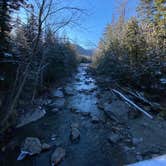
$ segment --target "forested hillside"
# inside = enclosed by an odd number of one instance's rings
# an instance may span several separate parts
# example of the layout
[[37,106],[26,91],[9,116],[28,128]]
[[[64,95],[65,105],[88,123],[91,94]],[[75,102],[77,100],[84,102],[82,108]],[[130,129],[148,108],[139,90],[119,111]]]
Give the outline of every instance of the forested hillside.
[[125,15],[126,11],[125,6],[123,6],[118,21],[106,25],[103,35],[101,39],[94,58],[94,66],[98,74],[104,74],[106,78],[111,78],[115,79],[118,83],[122,84],[128,87],[132,87],[136,90],[142,90],[156,95],[157,94],[161,97],[163,94],[163,99],[166,91],[166,15],[165,11],[166,9],[164,0],[151,0],[147,1],[145,0],[141,0],[137,9],[138,17],[133,17],[128,20],[125,19]]

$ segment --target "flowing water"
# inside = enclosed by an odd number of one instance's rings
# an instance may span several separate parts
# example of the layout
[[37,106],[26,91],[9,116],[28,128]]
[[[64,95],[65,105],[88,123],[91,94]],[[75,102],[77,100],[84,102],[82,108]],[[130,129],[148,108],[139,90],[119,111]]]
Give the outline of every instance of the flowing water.
[[[2,156],[4,162],[0,163],[0,165],[9,166],[51,166],[50,159],[51,155],[57,146],[63,147],[66,151],[66,155],[65,160],[61,162],[60,166],[109,166],[113,165],[118,166],[124,164],[124,157],[118,145],[111,145],[107,139],[109,134],[111,130],[111,126],[101,110],[98,109],[96,104],[98,100],[96,96],[98,89],[94,79],[89,75],[87,73],[88,64],[82,64],[78,67],[78,71],[74,78],[68,83],[67,82],[66,87],[72,88],[74,95],[65,97],[66,103],[63,109],[57,113],[53,113],[48,111],[45,117],[35,122],[23,127],[16,131],[16,135],[11,144],[11,148],[13,144],[19,146],[14,146]],[[53,146],[50,151],[44,152],[38,155],[28,157],[22,161],[15,161],[19,153],[20,145],[26,137],[37,137],[43,142],[49,143]],[[72,123],[78,123],[80,132],[80,141],[76,143],[72,143],[70,139],[70,127]],[[92,117],[95,116],[99,119],[99,123],[92,123]],[[89,112],[91,116],[83,116],[82,112]],[[71,109],[77,110],[76,112],[72,112]]]

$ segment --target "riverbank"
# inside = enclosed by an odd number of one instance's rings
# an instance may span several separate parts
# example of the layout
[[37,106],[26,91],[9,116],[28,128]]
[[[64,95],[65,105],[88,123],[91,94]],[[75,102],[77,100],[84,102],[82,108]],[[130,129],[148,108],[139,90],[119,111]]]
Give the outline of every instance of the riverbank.
[[[99,87],[94,77],[91,76],[88,72],[88,64],[81,64],[78,68],[76,75],[63,87],[56,88],[52,92],[52,96],[46,100],[49,101],[45,103],[46,115],[39,120],[22,127],[16,130],[13,138],[0,155],[2,159],[0,165],[5,166],[50,166],[53,153],[59,147],[65,149],[65,156],[60,163],[61,166],[88,166],[92,165],[99,166],[107,166],[108,165],[119,166],[132,163],[157,156],[166,153],[165,141],[166,137],[166,122],[155,118],[152,120],[132,109],[122,100],[119,97],[112,93],[111,89]],[[16,160],[24,143],[24,142],[27,137],[36,137],[43,143],[48,143],[51,147],[50,149],[34,156],[27,156],[24,160],[20,161]]]

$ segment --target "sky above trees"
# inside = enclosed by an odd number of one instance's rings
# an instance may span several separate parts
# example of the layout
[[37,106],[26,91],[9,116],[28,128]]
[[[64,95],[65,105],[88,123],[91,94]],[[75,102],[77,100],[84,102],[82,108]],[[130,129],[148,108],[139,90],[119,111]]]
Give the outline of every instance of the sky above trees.
[[[64,30],[63,33],[68,35],[70,39],[74,42],[76,42],[82,46],[86,48],[91,48],[96,47],[99,41],[104,29],[106,25],[107,24],[111,22],[113,17],[116,19],[118,16],[118,12],[120,4],[123,0],[75,0],[71,2],[74,5],[87,10],[87,14],[81,17],[81,19],[78,24],[80,24],[78,26],[73,28],[73,26],[70,27]],[[126,13],[126,19],[132,16],[136,16],[136,8],[139,2],[139,0],[128,0],[128,3]]]
[[[118,17],[119,9],[120,9],[121,3],[125,1],[125,0],[60,0],[58,1],[57,1],[59,6],[69,6],[81,8],[81,9],[85,9],[85,13],[82,14],[80,18],[76,21],[76,24],[73,24],[67,27],[66,27],[60,31],[60,35],[68,36],[71,42],[76,43],[80,45],[85,48],[93,48],[97,47],[98,43],[107,24],[112,22],[113,17],[115,21]],[[126,19],[136,15],[136,7],[138,6],[139,0],[126,0],[127,1],[126,14]],[[66,14],[62,13],[56,17],[54,17],[50,19],[56,20]],[[24,17],[28,16],[22,12],[21,11],[21,16],[24,21]],[[32,3],[35,1],[33,0],[29,0],[28,3]]]

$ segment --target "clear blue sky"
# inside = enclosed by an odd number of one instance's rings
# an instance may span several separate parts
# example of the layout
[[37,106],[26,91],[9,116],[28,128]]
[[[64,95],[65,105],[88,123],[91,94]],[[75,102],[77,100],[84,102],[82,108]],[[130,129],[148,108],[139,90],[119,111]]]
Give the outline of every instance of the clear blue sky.
[[[122,2],[122,0],[72,0],[72,2],[73,6],[77,6],[81,8],[86,9],[88,13],[88,15],[83,16],[80,21],[81,26],[68,28],[65,32],[74,42],[76,42],[82,46],[86,48],[88,48],[95,47],[98,43],[101,37],[106,24],[111,22],[112,16],[112,15],[117,13],[118,5],[117,1]],[[140,0],[128,0],[127,12],[126,13],[127,18],[131,17],[136,15],[136,6],[138,5],[139,1]]]
[[[79,26],[77,26],[73,25],[64,29],[61,33],[61,34],[66,35],[70,38],[71,41],[80,45],[84,47],[85,48],[93,48],[97,47],[99,41],[102,36],[105,26],[112,21],[112,16],[114,15],[116,19],[117,15],[119,6],[119,2],[123,2],[125,0],[58,0],[63,3],[61,4],[67,6],[69,5],[74,7],[78,7],[82,9],[85,9],[87,14],[82,16],[79,22],[78,21]],[[127,6],[126,9],[126,19],[127,19],[132,16],[136,16],[136,7],[138,6],[139,0],[128,0]],[[33,0],[29,0],[28,2],[33,2]],[[21,17],[23,18],[23,13],[21,13],[22,15]],[[57,19],[59,18],[55,18],[53,19]]]

